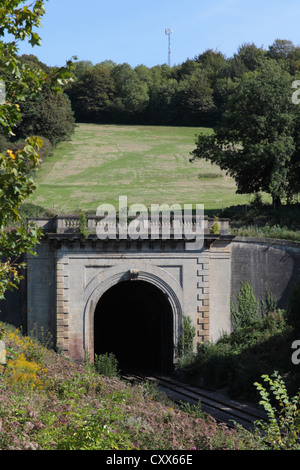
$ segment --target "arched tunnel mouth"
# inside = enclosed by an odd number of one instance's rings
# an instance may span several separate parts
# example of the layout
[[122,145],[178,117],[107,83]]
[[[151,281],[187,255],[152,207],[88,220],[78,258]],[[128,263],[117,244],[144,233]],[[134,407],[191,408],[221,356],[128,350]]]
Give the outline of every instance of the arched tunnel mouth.
[[170,373],[173,365],[173,313],[171,305],[167,297],[159,288],[148,282],[137,280],[119,282],[106,291],[100,299],[96,307],[94,317],[94,355],[113,353],[118,361],[118,365],[121,370],[131,369],[140,370],[150,370],[165,373]]

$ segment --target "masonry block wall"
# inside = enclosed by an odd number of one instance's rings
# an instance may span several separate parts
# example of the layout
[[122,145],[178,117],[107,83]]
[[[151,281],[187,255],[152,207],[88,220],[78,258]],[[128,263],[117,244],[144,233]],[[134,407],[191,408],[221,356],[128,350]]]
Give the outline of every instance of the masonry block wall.
[[37,256],[28,255],[27,262],[26,285],[22,285],[14,298],[10,296],[0,316],[1,320],[24,326],[24,317],[27,322],[24,329],[29,332],[37,325],[52,334],[63,353],[78,361],[83,360],[87,350],[92,356],[94,342],[93,317],[98,301],[105,292],[118,282],[141,280],[153,284],[167,298],[172,310],[174,330],[173,341],[175,346],[180,336],[182,316],[189,315],[196,329],[195,348],[198,342],[210,340],[215,341],[225,331],[230,332],[230,298],[235,299],[242,282],[249,280],[258,299],[263,297],[267,288],[277,297],[279,307],[286,308],[292,287],[300,280],[300,244],[274,240],[225,237],[206,237],[204,247],[198,251],[186,251],[183,241],[135,241],[103,242],[95,238],[83,240],[78,235],[58,234],[48,234],[37,248]]
[[200,342],[216,339],[222,330],[230,331],[230,274],[231,252],[230,254],[230,241],[209,240],[200,251],[186,251],[184,241],[130,242],[103,242],[99,240],[82,240],[50,235],[38,248],[38,257],[28,257],[28,325],[32,325],[36,320],[55,334],[58,348],[65,354],[79,361],[84,359],[86,351],[93,352],[93,315],[97,304],[104,292],[118,282],[129,279],[131,271],[135,274],[131,281],[142,280],[154,284],[168,299],[172,308],[174,329],[173,340],[175,347],[180,336],[183,315],[190,316],[196,328],[195,347]]
[[27,257],[26,290],[27,294],[26,302],[27,304],[27,324],[25,330],[29,334],[35,327],[42,328],[44,332],[49,332],[54,339],[56,336],[56,317],[57,313],[56,308],[56,262],[55,253],[50,244],[46,242],[42,242],[37,248],[37,256],[29,255]]
[[68,257],[61,257],[56,253],[56,343],[58,348],[63,352],[67,352],[69,347],[69,298],[68,300],[69,294],[69,261]]
[[246,280],[250,283],[258,300],[264,298],[266,289],[270,290],[276,298],[278,302],[278,308],[287,308],[292,288],[296,283],[300,281],[300,244],[282,240],[250,238],[246,237],[237,237],[232,241],[231,284],[231,295],[234,300],[239,291],[242,283]]

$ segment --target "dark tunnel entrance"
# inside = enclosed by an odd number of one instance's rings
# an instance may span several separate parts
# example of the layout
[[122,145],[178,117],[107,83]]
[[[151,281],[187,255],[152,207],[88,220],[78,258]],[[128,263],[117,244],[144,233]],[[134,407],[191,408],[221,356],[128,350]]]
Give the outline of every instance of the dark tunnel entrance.
[[120,368],[149,369],[165,373],[171,372],[173,361],[173,314],[171,306],[163,292],[150,283],[143,281],[123,281],[112,287],[102,295],[95,309],[94,322],[94,351],[96,355],[112,352],[116,357]]

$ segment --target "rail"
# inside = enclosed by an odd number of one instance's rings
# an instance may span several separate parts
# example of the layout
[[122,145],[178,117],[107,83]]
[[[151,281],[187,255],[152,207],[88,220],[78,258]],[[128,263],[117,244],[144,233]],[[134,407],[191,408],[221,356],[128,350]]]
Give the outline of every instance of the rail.
[[255,421],[266,420],[267,416],[264,410],[250,404],[233,400],[218,392],[210,391],[204,389],[180,382],[174,379],[156,374],[152,374],[129,372],[124,372],[122,376],[125,380],[138,382],[151,381],[157,384],[160,390],[164,391],[168,397],[178,404],[182,402],[187,402],[191,404],[196,404],[201,403],[201,409],[206,413],[213,417],[218,423],[224,423],[230,427],[234,427],[236,423],[249,430],[253,429]]

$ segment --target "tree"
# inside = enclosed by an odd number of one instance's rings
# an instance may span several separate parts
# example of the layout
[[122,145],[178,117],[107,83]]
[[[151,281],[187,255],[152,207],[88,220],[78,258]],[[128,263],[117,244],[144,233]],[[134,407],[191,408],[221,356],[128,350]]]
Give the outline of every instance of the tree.
[[267,56],[273,58],[289,71],[292,75],[296,75],[300,68],[300,47],[294,45],[292,41],[288,40],[284,40],[276,39],[272,45],[268,47]]
[[173,105],[175,108],[173,112],[178,114],[176,122],[187,125],[208,125],[215,109],[213,99],[213,91],[210,85],[210,83],[205,73],[200,69],[198,69],[180,81]]
[[148,104],[149,100],[148,87],[147,82],[140,80],[137,72],[131,68],[130,64],[124,63],[114,67],[112,73],[115,83],[116,90],[115,105],[115,110],[123,119],[131,121],[137,121],[138,117],[144,112]]
[[[44,1],[40,0],[28,5],[23,0],[2,0],[0,8],[0,39],[1,79],[5,81],[6,87],[6,93],[5,102],[0,105],[0,116],[1,134],[11,137],[15,127],[22,119],[20,104],[26,101],[26,97],[37,95],[46,83],[52,92],[61,92],[61,86],[71,77],[72,61],[68,61],[67,65],[48,74],[45,70],[32,71],[28,64],[22,64],[18,55],[18,42],[27,39],[32,46],[40,44],[40,37],[33,29],[39,26],[41,19],[45,12]],[[19,263],[20,255],[33,249],[37,243],[41,234],[35,226],[26,227],[20,224],[19,208],[22,203],[35,189],[32,173],[38,169],[40,162],[39,152],[42,142],[38,137],[28,137],[23,148],[13,151],[9,148],[0,154],[0,298],[4,298],[6,290],[15,288],[20,280],[19,268],[24,266]],[[10,42],[6,42],[2,39],[7,36],[14,39]]]
[[[59,93],[52,91],[50,85],[45,81],[38,94],[35,93],[26,95],[26,99],[20,103],[21,120],[14,130],[15,135],[14,140],[23,139],[31,135],[37,135],[42,136],[50,141],[54,147],[61,141],[69,139],[73,133],[75,128],[75,121],[69,98],[65,93]],[[39,73],[41,69],[48,74],[55,72],[56,68],[51,68],[42,63],[33,55],[22,55],[20,59],[21,64],[26,64],[31,72]]]
[[300,47],[294,45],[292,41],[288,40],[284,40],[276,39],[272,45],[268,47],[267,56],[272,58],[276,60],[282,64],[292,75],[296,75],[300,68]]
[[25,138],[29,135],[38,135],[47,138],[55,147],[58,143],[69,139],[73,133],[75,128],[75,121],[70,101],[67,95],[63,94],[59,94],[49,91],[45,91],[32,100],[27,100],[23,103],[21,108],[22,116],[22,120],[15,130],[16,138]]
[[237,54],[234,54],[233,58],[229,60],[231,71],[231,77],[240,77],[247,72],[256,70],[259,66],[265,59],[267,55],[267,53],[263,48],[259,48],[254,44],[245,43],[238,48]]
[[280,60],[281,59],[286,59],[294,52],[295,48],[295,47],[292,41],[288,40],[284,40],[276,39],[273,44],[270,47],[269,45],[268,56],[274,59]]
[[93,65],[91,61],[86,61],[82,60],[77,62],[76,63],[74,71],[74,75],[76,78],[80,78],[81,75],[88,70],[92,69],[93,67]]
[[299,119],[299,107],[294,105],[291,98],[292,77],[276,61],[269,59],[260,64],[257,70],[244,74],[240,79],[233,83],[222,118],[212,136],[199,135],[191,161],[199,158],[203,158],[217,164],[235,179],[238,193],[255,193],[261,191],[269,193],[272,197],[275,204],[280,204],[282,198],[287,197],[291,190],[290,177],[293,171],[292,161],[299,161],[299,140],[297,136]]
[[203,68],[212,82],[213,83],[219,78],[224,78],[228,76],[230,71],[229,63],[226,59],[224,55],[219,51],[214,51],[211,49],[207,49],[207,50],[194,59],[199,64],[201,64]]
[[195,60],[187,59],[186,61],[179,65],[173,67],[174,71],[175,69],[176,77],[177,81],[183,80],[192,74],[197,70],[201,68],[201,65],[196,62]]
[[98,64],[97,66],[89,67],[81,74],[82,75],[65,90],[71,101],[75,116],[77,121],[82,122],[104,122],[109,119],[112,111],[113,104],[115,93],[115,87],[110,68],[106,65]]
[[177,115],[177,111],[174,105],[175,98],[178,91],[178,82],[173,78],[165,79],[167,78],[161,78],[161,80],[157,80],[153,85],[150,90],[149,95],[150,95],[149,100],[148,112],[149,120],[152,123],[166,125],[172,125],[172,123],[176,122]]
[[244,281],[241,286],[239,293],[237,295],[237,304],[232,301],[231,304],[231,317],[232,325],[233,329],[249,326],[255,322],[259,319],[259,303],[254,294],[253,288],[248,281]]

